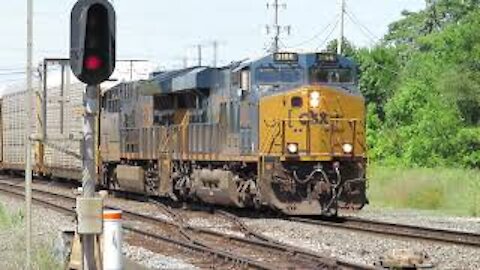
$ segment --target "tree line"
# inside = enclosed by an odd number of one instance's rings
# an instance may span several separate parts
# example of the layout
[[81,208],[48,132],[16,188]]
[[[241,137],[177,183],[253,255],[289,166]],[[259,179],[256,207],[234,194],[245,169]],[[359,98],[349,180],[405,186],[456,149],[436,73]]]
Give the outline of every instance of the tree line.
[[[369,146],[369,157],[372,161],[386,165],[417,167],[439,167],[437,166],[480,168],[480,0],[427,0],[427,8],[418,12],[403,11],[401,20],[392,23],[387,34],[373,48],[355,48],[348,40],[344,41],[345,54],[355,59],[359,64],[359,85],[368,105],[367,122],[367,139]],[[336,41],[332,41],[328,47],[331,51],[336,49]]]

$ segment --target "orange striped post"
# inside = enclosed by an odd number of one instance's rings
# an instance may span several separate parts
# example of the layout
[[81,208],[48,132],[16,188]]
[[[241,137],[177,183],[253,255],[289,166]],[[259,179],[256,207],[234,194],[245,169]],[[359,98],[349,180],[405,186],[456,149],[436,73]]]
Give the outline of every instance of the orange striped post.
[[118,210],[104,210],[103,215],[104,228],[103,235],[103,270],[122,270],[123,268],[122,241],[123,243],[122,226],[122,211]]

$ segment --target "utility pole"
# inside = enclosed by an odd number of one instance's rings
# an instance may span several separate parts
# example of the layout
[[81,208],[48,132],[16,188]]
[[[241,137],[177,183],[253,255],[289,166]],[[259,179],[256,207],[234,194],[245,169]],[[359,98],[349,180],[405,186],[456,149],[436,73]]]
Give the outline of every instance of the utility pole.
[[202,45],[200,44],[197,45],[198,61],[198,66],[202,66]]
[[213,67],[217,67],[218,57],[218,41],[213,41]]
[[188,57],[184,56],[185,57],[182,57],[183,68],[185,68],[185,70],[188,66]]
[[291,27],[289,26],[281,26],[279,23],[279,10],[282,6],[285,10],[287,7],[286,3],[280,5],[279,0],[274,0],[273,4],[267,3],[267,8],[268,10],[271,6],[274,10],[274,18],[273,25],[267,25],[267,31],[268,35],[270,32],[270,28],[273,28],[274,35],[273,40],[271,47],[271,52],[275,53],[279,51],[280,47],[280,38],[281,34],[285,31],[289,34],[290,34]]
[[133,75],[134,67],[134,63],[144,62],[148,62],[148,60],[136,59],[130,59],[126,60],[119,60],[116,62],[129,62],[129,71],[130,81],[133,81]]
[[338,0],[339,2],[339,12],[340,22],[339,33],[337,41],[337,54],[340,55],[343,53],[343,46],[344,34],[345,14],[345,0]]
[[32,194],[32,163],[31,165],[32,148],[30,139],[31,133],[32,102],[32,75],[33,53],[33,0],[27,0],[27,52],[26,75],[26,80],[27,92],[25,96],[26,114],[25,138],[24,143],[26,148],[25,155],[25,181],[26,221],[26,262],[25,269],[30,270],[31,268],[32,234],[32,216],[31,212]]

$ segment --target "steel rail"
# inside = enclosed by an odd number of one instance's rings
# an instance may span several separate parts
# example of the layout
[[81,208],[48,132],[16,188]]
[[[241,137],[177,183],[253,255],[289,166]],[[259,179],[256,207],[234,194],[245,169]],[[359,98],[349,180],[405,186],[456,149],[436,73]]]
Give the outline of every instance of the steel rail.
[[[219,250],[198,245],[197,244],[172,238],[136,228],[128,225],[123,225],[124,229],[131,232],[145,237],[149,237],[157,240],[177,245],[203,254],[207,253],[223,259],[229,260],[242,268],[249,267],[256,269],[271,270],[278,270],[277,266],[272,266],[233,254]],[[32,199],[35,203],[70,216],[75,216],[76,214],[73,208],[71,208],[53,203],[34,197]],[[8,188],[18,188],[18,186],[10,186],[5,189],[5,183],[0,183],[0,192],[8,195],[12,195],[20,198],[24,198],[24,193],[14,191]],[[47,194],[50,196],[55,196],[55,193],[51,193],[44,191],[39,191],[34,189],[32,193],[40,193]],[[67,198],[71,198],[61,194],[57,197]]]
[[[256,246],[270,249],[290,255],[295,255],[300,257],[322,265],[328,269],[375,269],[371,266],[358,264],[327,258],[300,248],[282,244],[254,233],[250,231],[250,235],[256,235],[256,239],[251,239],[222,233],[207,229],[199,228],[188,225],[181,228],[194,233],[199,233]],[[241,265],[253,267],[257,269],[278,269],[278,266],[272,266],[243,257],[219,250],[215,249],[197,241],[183,241],[138,229],[124,224],[125,229],[131,232],[174,244],[205,253],[210,253],[224,259],[229,259],[238,263]],[[170,225],[179,226],[176,222],[150,216],[115,207],[107,206],[106,207],[123,211],[125,216],[137,220],[141,220],[157,225],[160,223]],[[34,197],[34,201],[45,206],[61,210],[63,212],[67,212],[72,215],[76,214],[72,209],[42,200]],[[39,189],[33,189],[34,193],[47,195],[68,200],[74,203],[75,198],[62,194],[54,193]],[[9,188],[22,189],[22,187],[10,183],[0,182],[0,192],[4,192],[20,196],[24,194],[14,192],[3,187],[7,186]],[[172,212],[173,216],[178,214]]]
[[480,234],[475,233],[440,229],[393,223],[370,220],[352,217],[346,217],[342,218],[337,221],[328,221],[306,218],[291,217],[287,220],[298,222],[335,228],[351,230],[376,234],[392,236],[403,238],[417,239],[436,242],[466,246],[470,246],[480,248]]
[[[266,242],[276,245],[283,248],[287,251],[312,259],[319,259],[319,255],[304,249],[295,248],[295,250],[291,250],[291,246],[282,243],[272,238],[256,232],[253,230],[241,220],[237,216],[225,211],[221,210],[214,211],[224,216],[232,221],[240,227],[243,232],[247,235],[260,240]],[[339,260],[334,260],[334,265],[342,266],[351,269],[374,269],[374,267],[370,267],[365,265]]]
[[[366,265],[353,263],[334,259],[335,258],[325,257],[313,252],[297,247],[281,243],[272,239],[257,233],[248,228],[245,224],[242,224],[240,220],[237,220],[237,224],[241,227],[241,231],[244,232],[247,237],[241,237],[222,233],[207,229],[195,227],[188,225],[180,226],[184,229],[197,233],[223,238],[253,246],[261,247],[285,254],[287,256],[294,256],[302,261],[311,262],[317,267],[326,267],[336,269],[340,268],[343,269],[374,269],[374,267]],[[179,214],[173,211],[162,203],[154,202],[175,220],[181,220]],[[143,218],[152,219],[150,216],[143,216]],[[156,218],[153,219],[158,222]]]

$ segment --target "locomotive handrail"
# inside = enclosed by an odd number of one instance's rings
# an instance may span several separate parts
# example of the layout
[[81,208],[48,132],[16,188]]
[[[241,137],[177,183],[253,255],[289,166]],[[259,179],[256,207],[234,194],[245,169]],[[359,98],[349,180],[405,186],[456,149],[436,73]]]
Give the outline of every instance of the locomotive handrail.
[[[328,125],[330,132],[330,147],[331,151],[328,154],[332,156],[336,156],[335,149],[335,145],[338,145],[332,141],[335,136],[333,134],[335,131],[335,125],[331,123],[346,122],[352,124],[353,122],[352,133],[352,143],[354,148],[356,144],[356,139],[357,123],[363,120],[356,118],[329,118],[328,122],[324,123],[319,122],[318,119],[314,119],[310,117],[308,118],[293,118],[275,119],[269,120],[269,124],[265,126],[267,126],[268,132],[267,138],[262,145],[260,149],[262,154],[266,154],[270,153],[274,143],[275,142],[273,129],[280,127],[280,130],[276,133],[281,135],[282,145],[282,149],[281,154],[285,155],[286,134],[285,133],[285,124],[289,122],[301,122],[306,123],[307,128],[306,129],[307,134],[306,139],[306,151],[308,155],[323,155],[327,153],[313,153],[311,147],[311,125]],[[266,150],[267,145],[270,144],[270,148]],[[352,155],[356,152],[353,150]]]
[[159,154],[167,154],[173,152],[172,148],[168,146],[170,146],[170,142],[172,139],[174,135],[178,135],[179,128],[182,127],[179,125],[171,125],[173,126],[164,127],[160,128],[164,130],[164,134],[162,139],[163,143],[164,144],[160,144],[159,150]]
[[[260,148],[260,152],[262,155],[270,153],[274,143],[274,132],[272,132],[273,129],[280,126],[278,121],[277,120],[273,120],[273,122],[274,124],[268,127],[268,133],[266,134],[270,135],[266,137],[269,139],[265,140],[265,141]],[[266,148],[266,146],[267,148],[269,143],[270,144],[269,146],[268,153]],[[281,133],[281,130],[279,130],[276,134]]]
[[[353,123],[352,140],[353,145],[355,148],[356,137],[356,133],[357,123],[363,120],[356,118],[329,118],[329,123],[316,123],[319,119],[315,119],[308,117],[310,118],[297,118],[275,119],[269,120],[269,124],[267,126],[268,132],[266,138],[267,138],[263,143],[260,149],[260,153],[264,155],[270,153],[272,148],[275,141],[274,136],[281,134],[283,144],[285,144],[285,123],[292,122],[303,122],[307,123],[307,139],[306,137],[307,153],[310,155],[318,155],[318,153],[311,153],[311,126],[316,124],[321,125],[330,125],[330,146],[331,150],[330,155],[335,155],[334,145],[337,143],[332,142],[333,138],[334,126],[330,123],[346,122]],[[281,152],[284,156],[285,152],[284,146],[283,147]],[[276,132],[274,132],[276,128],[281,128]],[[352,155],[354,152],[352,150]]]
[[[277,120],[273,120],[271,121],[280,122],[285,121],[304,122],[313,122],[318,121],[318,120],[310,118],[287,118],[285,119]],[[356,118],[329,118],[329,120],[334,121],[357,122],[362,121],[362,119]]]

